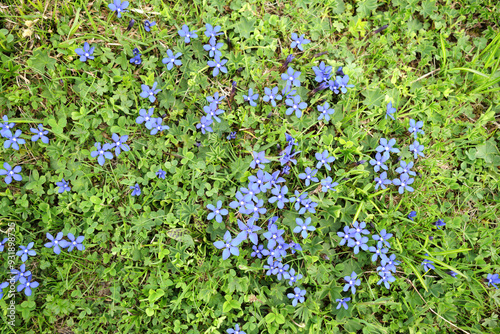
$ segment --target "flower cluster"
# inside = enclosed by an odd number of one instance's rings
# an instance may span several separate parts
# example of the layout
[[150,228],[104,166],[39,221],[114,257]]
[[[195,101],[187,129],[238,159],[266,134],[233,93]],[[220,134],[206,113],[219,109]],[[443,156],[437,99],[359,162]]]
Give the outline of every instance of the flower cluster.
[[220,25],[214,27],[210,24],[206,23],[205,28],[206,26],[205,34],[207,38],[209,38],[208,44],[203,45],[204,50],[208,51],[209,55],[212,59],[207,62],[207,65],[213,69],[212,76],[215,77],[221,72],[223,73],[227,73],[227,68],[225,65],[228,60],[226,59],[221,59],[222,54],[220,50],[224,44],[222,42],[218,42],[216,37],[222,34]]
[[332,66],[327,66],[322,60],[319,65],[312,68],[316,76],[314,80],[320,84],[312,91],[312,95],[321,90],[329,89],[335,94],[343,94],[347,93],[348,88],[352,88],[355,86],[349,83],[349,76],[344,74],[341,67],[338,68],[336,72],[335,71],[336,76],[332,79]]
[[59,255],[61,251],[61,248],[67,248],[68,252],[71,252],[75,247],[80,251],[85,250],[85,246],[82,243],[85,237],[81,236],[76,237],[71,233],[67,233],[67,237],[69,241],[63,239],[63,232],[60,232],[54,237],[49,233],[47,231],[46,236],[50,242],[46,243],[44,246],[48,248],[52,248],[55,254]]

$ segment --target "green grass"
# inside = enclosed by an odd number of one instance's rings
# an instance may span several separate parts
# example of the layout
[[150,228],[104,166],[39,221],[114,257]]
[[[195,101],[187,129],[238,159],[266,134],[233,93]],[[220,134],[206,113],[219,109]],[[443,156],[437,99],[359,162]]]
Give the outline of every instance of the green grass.
[[[8,324],[7,311],[11,298],[0,300],[3,333],[224,333],[238,322],[247,333],[499,333],[500,292],[483,282],[488,273],[500,273],[499,257],[500,185],[499,119],[500,61],[499,5],[494,1],[422,2],[408,0],[351,2],[342,0],[252,1],[133,2],[120,20],[108,10],[106,1],[12,0],[0,7],[0,107],[27,139],[19,151],[1,148],[2,162],[22,166],[22,182],[0,183],[0,230],[3,234],[13,222],[16,248],[34,241],[37,254],[25,263],[40,285],[29,298],[22,293],[15,294],[16,318],[14,326]],[[206,205],[222,200],[225,208],[254,171],[249,168],[252,151],[264,151],[273,162],[267,171],[280,169],[278,154],[286,144],[285,133],[291,134],[299,142],[297,161],[286,178],[289,190],[307,191],[318,205],[316,214],[311,214],[316,231],[304,240],[292,232],[298,215],[291,203],[279,211],[272,203],[257,224],[265,229],[269,218],[277,214],[288,239],[301,243],[303,251],[287,257],[285,262],[304,276],[297,286],[307,290],[305,302],[294,307],[285,295],[293,290],[287,283],[265,275],[263,260],[253,259],[249,242],[240,247],[240,256],[223,261],[213,242],[221,239],[227,229],[235,236],[241,216],[231,208],[222,225],[207,219]],[[385,191],[374,190],[375,173],[367,161],[373,158],[380,137],[395,138],[403,160],[413,160],[408,147],[415,140],[408,133],[409,119],[423,120],[425,134],[417,139],[425,146],[424,157],[415,161],[415,192],[400,195],[394,185]],[[390,290],[381,285],[370,253],[339,246],[338,231],[354,221],[365,221],[373,235],[384,229],[394,234],[391,251],[401,262]],[[242,101],[250,86],[262,96],[264,88],[280,84],[279,67],[292,51],[296,56],[290,66],[302,72],[298,93],[309,105],[302,119],[286,116],[283,103],[276,108],[261,102],[255,109]],[[310,97],[306,94],[317,85],[312,68],[322,61],[335,68],[342,66],[355,88],[338,97],[327,90]],[[196,128],[207,96],[217,91],[229,95],[233,79],[238,85],[231,109],[224,101],[222,122],[213,125],[214,133],[202,135]],[[160,83],[154,115],[164,115],[170,130],[155,136],[135,122],[139,109],[152,106],[139,96],[141,84],[150,85]],[[326,149],[337,158],[330,173],[320,169],[320,180],[328,175],[340,184],[335,192],[322,193],[315,184],[307,187],[296,176],[317,163],[313,155]],[[222,26],[224,46],[221,50],[230,72],[213,78],[205,50],[204,23]],[[95,142],[111,142],[111,133],[128,134],[131,149],[101,166],[89,156]],[[63,252],[58,256],[45,246],[47,231],[53,235],[60,231],[85,236],[85,252]],[[29,129],[41,122],[49,132],[50,144],[31,143]],[[181,53],[183,65],[168,71],[161,62],[168,48]],[[81,63],[74,51],[86,41],[96,47],[94,61]],[[355,296],[343,292],[344,278],[354,270],[362,281]],[[326,100],[336,109],[330,123],[317,122],[317,107]],[[301,54],[289,49],[292,31],[312,40]],[[184,23],[197,30],[199,37],[186,45],[176,32]],[[2,256],[0,283],[9,279],[7,247]],[[397,108],[396,121],[383,119],[389,101]],[[55,182],[70,180],[71,193],[58,194]],[[336,298],[353,297],[348,310],[337,310]],[[141,66],[128,63],[136,46],[142,51]],[[145,18],[158,23],[150,34],[141,27]],[[425,259],[433,260],[436,270],[425,272],[420,263]],[[130,186],[140,183],[142,196],[130,197]],[[393,179],[398,161],[394,155],[388,166]],[[159,167],[168,172],[165,181],[155,177]],[[447,225],[434,231],[432,223],[442,218]],[[225,140],[230,131],[238,131],[236,141]],[[406,217],[414,209],[418,214],[413,222]],[[133,18],[137,23],[127,32],[128,21]],[[387,23],[389,27],[380,33],[373,32]],[[449,277],[447,270],[458,272],[457,278]],[[14,268],[22,263],[16,256]]]

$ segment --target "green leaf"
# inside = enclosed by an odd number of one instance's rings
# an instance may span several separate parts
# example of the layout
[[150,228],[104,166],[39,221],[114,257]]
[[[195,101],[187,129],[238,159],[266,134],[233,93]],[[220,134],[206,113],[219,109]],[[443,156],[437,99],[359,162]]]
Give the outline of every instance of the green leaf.
[[433,256],[442,256],[454,254],[464,252],[470,251],[472,249],[468,248],[464,248],[466,249],[446,250],[448,251],[436,252],[428,252]]
[[426,291],[428,291],[428,289],[422,276],[408,258],[402,256],[403,261],[411,268],[413,272],[417,277]]
[[276,319],[276,317],[274,313],[270,313],[264,318],[266,322],[267,323],[269,323],[267,324],[274,322]]
[[53,70],[54,70],[56,62],[57,62],[56,59],[50,58],[48,51],[39,48],[33,52],[33,56],[28,59],[27,64],[38,72],[42,74],[43,74],[47,71],[44,69]]

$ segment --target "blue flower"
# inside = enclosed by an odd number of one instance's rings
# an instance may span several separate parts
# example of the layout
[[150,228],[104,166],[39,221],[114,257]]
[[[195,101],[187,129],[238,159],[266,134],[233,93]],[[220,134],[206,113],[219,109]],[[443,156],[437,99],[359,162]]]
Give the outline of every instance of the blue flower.
[[[424,267],[424,269],[427,271],[431,269],[435,270],[435,267],[431,264],[435,262],[432,261],[427,259],[423,259],[425,260],[420,264]],[[428,252],[427,254],[426,252],[425,256],[429,256]]]
[[325,165],[325,168],[329,171],[331,171],[331,168],[329,164],[330,163],[335,161],[335,157],[331,156],[329,156],[329,152],[326,150],[325,150],[321,153],[315,153],[315,157],[318,161],[317,165],[316,163],[316,168],[318,169]]
[[391,184],[392,184],[392,180],[388,179],[387,178],[387,172],[383,171],[385,172],[381,173],[379,177],[376,177],[374,181],[376,182],[375,189],[377,190],[380,185],[381,189],[386,189],[386,185]]
[[254,107],[258,105],[257,104],[254,100],[257,100],[259,96],[259,94],[254,94],[252,88],[249,88],[248,95],[243,95],[243,97],[245,101],[249,102],[250,105]]
[[487,284],[488,286],[491,285],[497,289],[499,288],[495,285],[497,284],[500,284],[500,281],[499,274],[491,274],[491,273],[487,275]]
[[279,238],[277,241],[278,243],[276,247],[276,250],[279,255],[283,257],[286,257],[287,253],[286,251],[289,247],[289,245],[285,242],[283,238]]
[[372,236],[373,240],[380,242],[381,242],[389,248],[391,247],[388,241],[393,235],[392,233],[388,233],[387,234],[386,229],[382,229],[380,233],[380,235],[374,235]]
[[351,298],[349,297],[346,298],[336,299],[336,303],[337,302],[339,303],[336,308],[336,309],[340,309],[342,306],[346,309],[344,310],[348,310],[348,307],[347,302],[351,300]]
[[131,196],[139,196],[141,195],[141,191],[140,187],[138,183],[137,182],[134,186],[130,186],[130,190],[131,188],[132,190]]
[[18,166],[16,166],[13,168],[6,162],[5,161],[3,165],[4,169],[0,171],[0,175],[6,175],[5,179],[4,180],[6,184],[11,184],[12,180],[13,179],[17,181],[21,181],[22,179],[21,175],[18,174],[22,171],[22,167]]
[[15,269],[12,269],[11,271],[11,275],[15,275],[13,278],[14,282],[16,282],[22,277],[27,277],[31,276],[31,272],[25,270],[25,265],[24,263],[21,265],[19,270]]
[[322,60],[319,66],[320,67],[312,67],[313,70],[315,74],[316,75],[315,80],[320,83],[324,81],[328,81],[330,79],[331,75],[332,67],[330,66],[326,66],[324,62]]
[[225,97],[224,95],[220,95],[220,97],[218,92],[215,92],[213,96],[207,96],[206,99],[210,104],[215,103],[216,105],[220,104]]
[[210,213],[209,213],[207,217],[207,220],[212,220],[215,216],[215,218],[218,223],[222,223],[222,218],[223,214],[224,216],[228,214],[228,210],[226,209],[222,209],[222,201],[219,200],[216,204],[216,208],[213,204],[208,204],[207,207],[208,209],[214,211]]
[[235,195],[235,200],[230,203],[229,206],[234,209],[244,209],[247,205],[247,204],[251,203],[252,199],[252,196],[250,195],[245,195],[245,196],[239,191],[237,191]]
[[394,120],[395,120],[395,118],[392,114],[396,112],[396,108],[393,108],[392,106],[392,102],[389,102],[387,105],[386,116],[385,114],[385,118],[386,120],[388,116]]
[[3,119],[4,123],[0,123],[0,127],[1,127],[0,133],[2,137],[6,137],[5,132],[10,130],[14,128],[15,124],[16,123],[9,123],[8,116],[4,114]]
[[204,33],[208,38],[214,37],[217,36],[222,35],[222,32],[218,32],[221,30],[221,26],[218,25],[214,27],[213,28],[211,24],[206,23],[205,25],[206,29]]
[[282,73],[281,76],[282,80],[286,81],[286,86],[291,87],[292,85],[297,87],[301,87],[301,83],[299,79],[298,79],[301,73],[300,71],[294,71],[293,68],[289,67],[286,73]]
[[388,168],[384,163],[388,160],[390,156],[388,152],[384,152],[383,156],[379,153],[376,154],[375,159],[370,160],[369,162],[373,167],[374,165],[374,171],[377,172],[382,168],[385,170],[388,170]]
[[221,60],[219,55],[215,55],[214,60],[209,60],[207,63],[208,66],[214,68],[212,73],[213,77],[217,76],[219,73],[219,71],[225,73],[227,73],[227,68],[228,67],[224,66],[227,62],[228,61],[227,59],[223,59]]
[[264,169],[265,167],[264,163],[268,163],[270,162],[269,160],[265,158],[265,151],[258,152],[258,153],[255,151],[254,150],[252,154],[253,156],[253,160],[250,164],[250,166],[253,170],[254,169],[258,166],[260,169]]
[[226,260],[231,254],[237,256],[239,255],[239,250],[237,246],[241,243],[242,240],[237,237],[233,239],[232,240],[231,235],[229,231],[226,231],[224,237],[224,241],[218,241],[214,242],[214,246],[218,249],[224,249],[222,255],[222,260]]
[[329,189],[330,190],[336,191],[335,187],[339,185],[338,184],[337,182],[333,182],[332,184],[332,179],[331,177],[327,177],[327,178],[321,180],[321,184],[322,186],[321,190],[326,193]]
[[276,224],[271,224],[268,228],[268,232],[263,233],[263,235],[268,241],[268,248],[270,249],[275,247],[278,242],[279,241],[283,240],[282,235],[283,235],[285,231],[277,228]]
[[377,152],[381,152],[398,153],[401,151],[398,149],[393,147],[393,145],[396,143],[396,139],[390,139],[388,142],[386,138],[381,138],[380,140],[380,144],[376,149]]
[[162,125],[163,119],[161,118],[151,118],[149,122],[146,122],[146,128],[150,129],[151,130],[150,133],[151,135],[155,135],[159,132],[161,132],[165,130],[167,130],[170,128],[166,125]]
[[2,299],[4,295],[3,290],[7,287],[9,286],[9,282],[5,281],[7,282],[2,282],[0,285],[0,300]]
[[286,115],[290,115],[294,112],[298,119],[302,116],[302,110],[306,108],[308,103],[302,102],[301,103],[301,99],[300,95],[295,95],[297,96],[293,96],[293,98],[285,100],[286,105],[290,107],[286,110]]
[[298,251],[302,251],[302,249],[300,245],[301,244],[296,243],[292,241],[290,241],[289,245],[288,243],[289,249],[291,249],[292,254],[295,254],[297,250]]
[[20,249],[17,253],[16,251],[16,255],[21,257],[22,262],[26,262],[26,261],[28,258],[28,256],[34,256],[36,255],[36,251],[31,249],[34,245],[34,242],[30,242],[26,247],[24,246],[19,246]]
[[53,248],[54,253],[58,255],[60,254],[61,248],[65,248],[69,246],[69,244],[66,240],[62,240],[63,236],[63,232],[59,232],[56,236],[55,238],[49,233],[47,231],[46,236],[48,240],[49,238],[50,242],[46,243],[44,246],[48,248]]
[[410,178],[408,174],[401,174],[399,179],[395,179],[392,181],[394,185],[399,186],[398,190],[401,195],[405,191],[412,192],[415,190],[410,186],[408,186],[414,182],[414,178]]
[[318,170],[317,169],[311,170],[311,168],[307,166],[304,173],[300,173],[298,176],[300,179],[305,180],[305,185],[308,186],[309,186],[311,181],[315,182],[319,182],[318,178],[316,177],[315,176]]
[[349,239],[348,242],[347,246],[353,248],[354,248],[354,254],[358,254],[360,248],[365,251],[369,250],[368,249],[367,242],[369,241],[368,237],[362,237],[359,233],[355,233],[354,235],[354,239]]
[[238,234],[238,238],[243,241],[247,239],[247,236],[253,244],[256,245],[258,244],[258,235],[254,232],[261,230],[261,228],[253,224],[254,219],[250,219],[247,223],[247,224],[244,223],[238,219],[237,222],[238,226],[242,232]]
[[236,324],[233,330],[232,328],[231,328],[227,330],[227,333],[230,334],[246,334],[245,332],[240,329],[239,324]]
[[222,52],[218,50],[225,44],[221,43],[217,43],[217,42],[214,36],[212,39],[211,37],[208,44],[203,45],[204,50],[209,51],[209,57],[220,56],[218,57],[222,56]]
[[34,128],[30,128],[30,130],[33,134],[34,133],[36,134],[32,136],[31,140],[32,142],[36,142],[40,138],[43,143],[47,144],[49,143],[49,139],[46,135],[50,131],[46,130],[43,130],[43,126],[42,124],[38,124],[38,129]]
[[236,137],[237,132],[230,132],[230,134],[225,138],[228,140],[234,140]]
[[284,278],[289,280],[289,284],[290,286],[297,282],[299,280],[303,277],[302,274],[299,274],[295,275],[295,271],[292,267],[287,274],[286,272],[284,275]]
[[278,100],[282,100],[282,96],[279,93],[279,89],[276,85],[275,87],[271,89],[267,87],[264,88],[265,95],[263,97],[263,101],[267,103],[267,102],[271,102],[272,106],[275,107],[276,107],[276,101]]
[[339,76],[345,76],[345,73],[343,72],[343,68],[342,66],[340,67],[336,70],[336,75]]
[[276,261],[274,269],[272,273],[277,276],[277,279],[280,280],[283,278],[288,271],[290,265],[286,264],[285,265],[281,262]]
[[382,266],[385,266],[387,270],[391,271],[396,272],[396,265],[398,265],[401,263],[398,261],[396,261],[396,256],[395,254],[391,254],[389,257],[384,254],[382,254],[381,257],[381,262]]
[[92,55],[94,51],[95,47],[90,47],[89,43],[85,41],[83,49],[81,48],[79,48],[75,49],[75,53],[80,56],[80,61],[82,62],[86,62],[87,59],[94,59],[94,56]]
[[272,180],[272,176],[267,172],[263,172],[263,171],[259,169],[256,174],[256,176],[252,175],[248,177],[248,180],[253,183],[257,183],[261,192],[267,192],[267,190],[271,189],[271,186],[270,181]]
[[287,296],[289,299],[293,299],[292,304],[294,307],[296,306],[298,302],[303,303],[305,299],[304,296],[306,294],[306,290],[302,290],[298,287],[295,287],[294,289],[294,293],[288,293]]
[[410,119],[410,123],[409,124],[410,126],[408,130],[411,133],[409,134],[413,134],[415,139],[417,139],[417,133],[419,133],[423,135],[425,134],[423,130],[420,129],[423,127],[423,121],[418,121],[417,123],[414,119]]
[[121,2],[120,0],[113,0],[115,1],[111,4],[108,4],[108,8],[112,11],[116,12],[118,18],[121,18],[121,13],[124,13],[128,11],[124,10],[128,7],[129,3],[128,1]]
[[260,260],[262,257],[262,251],[264,246],[261,244],[259,245],[253,245],[252,248],[254,250],[251,254],[251,257],[255,257],[256,255]]
[[208,118],[204,116],[202,116],[200,121],[201,122],[196,125],[197,130],[201,128],[202,135],[206,133],[206,131],[211,132],[213,132],[213,130],[210,126],[213,122],[213,120]]
[[107,143],[105,144],[101,147],[101,143],[97,141],[94,145],[96,149],[90,153],[92,158],[98,157],[98,163],[102,166],[103,166],[105,162],[105,158],[108,159],[112,159],[113,157],[112,153],[108,151],[114,147],[112,145]]
[[282,166],[290,162],[294,163],[292,164],[297,164],[297,160],[292,158],[302,151],[296,151],[293,149],[293,145],[288,145],[284,150],[280,152],[280,162]]
[[156,25],[156,22],[154,21],[150,22],[149,20],[145,20],[144,23],[144,29],[148,32],[150,32],[151,28]]
[[413,221],[413,218],[417,216],[417,212],[416,211],[411,211],[408,215],[407,217],[409,217],[407,218]]
[[379,285],[383,282],[386,288],[389,289],[390,289],[390,283],[394,282],[395,281],[395,277],[389,272],[380,272],[377,274],[381,276],[381,278],[377,283],[377,285]]
[[[329,80],[328,83],[328,88],[333,92],[336,94],[338,94],[340,93],[339,88],[340,88],[339,84],[337,80]],[[320,89],[322,87],[323,83],[317,88]]]
[[286,167],[285,165],[281,171],[282,176],[283,175],[287,175],[289,174],[291,169],[290,166],[287,165]]
[[156,89],[157,85],[157,81],[156,83],[155,81],[151,89],[149,86],[144,84],[141,85],[142,90],[143,90],[140,94],[141,97],[144,98],[149,98],[149,99],[151,103],[155,102],[156,98],[155,95],[161,91],[163,90],[159,89]]
[[8,240],[8,237],[4,238],[4,239],[0,241],[0,251],[1,253],[4,249],[4,247]]
[[303,45],[310,43],[310,40],[304,38],[305,34],[303,34],[299,37],[296,33],[292,33],[291,38],[293,41],[290,46],[292,49],[296,47],[300,50],[303,51]]
[[344,286],[343,291],[346,292],[350,289],[351,289],[353,295],[355,294],[356,290],[356,286],[359,286],[361,283],[360,279],[355,279],[357,278],[357,274],[353,271],[351,275],[349,276],[344,277],[344,280],[348,283]]
[[292,89],[291,86],[287,85],[283,88],[282,93],[282,97],[286,99],[287,98],[291,96],[296,94],[297,92],[297,90],[296,89]]
[[322,105],[320,105],[316,108],[322,113],[318,116],[318,121],[322,119],[324,119],[326,122],[330,121],[330,115],[333,115],[335,111],[332,107],[331,109],[330,106],[328,102],[326,102]]
[[276,171],[271,174],[272,178],[270,181],[269,180],[271,186],[274,187],[278,186],[278,183],[286,182],[287,181],[283,178],[279,176],[280,174],[280,170]]
[[39,286],[39,283],[36,281],[31,281],[31,276],[27,278],[25,277],[20,277],[19,282],[20,283],[17,287],[17,291],[19,292],[23,290],[23,288],[26,296],[31,296],[32,292],[32,290],[30,290]]
[[452,271],[447,271],[446,273],[454,278],[456,278],[457,274],[456,272]]
[[346,244],[346,242],[350,242],[351,238],[354,237],[354,233],[356,232],[351,231],[351,230],[348,226],[344,226],[343,232],[337,232],[337,235],[341,238],[341,242],[340,240],[339,244],[341,246]]
[[156,173],[156,176],[161,179],[165,179],[166,175],[166,172],[164,171],[160,168]]
[[267,209],[263,207],[264,203],[262,199],[261,199],[256,202],[257,203],[250,202],[252,203],[247,204],[245,214],[252,214],[253,212],[253,216],[252,217],[257,220],[260,216],[260,214],[265,214],[267,211]]
[[299,225],[295,227],[293,231],[295,233],[301,233],[301,236],[305,239],[308,235],[307,231],[314,231],[317,229],[313,226],[310,226],[311,221],[311,217],[307,217],[304,222],[301,218],[296,218],[296,224]]
[[353,224],[353,229],[356,237],[356,235],[362,236],[361,235],[361,234],[368,235],[371,233],[366,229],[365,230],[366,224],[365,222],[358,223],[358,221],[355,221]]
[[414,153],[414,159],[417,159],[419,155],[424,158],[424,154],[422,153],[424,149],[424,145],[420,145],[418,141],[415,140],[414,143],[409,146],[409,150]]
[[446,224],[443,220],[439,219],[437,221],[432,224],[434,225],[439,229],[441,229],[442,226],[446,226]]
[[174,55],[172,51],[169,48],[167,51],[167,57],[162,59],[162,63],[165,64],[167,64],[167,70],[171,70],[172,69],[174,65],[178,66],[182,65],[182,61],[178,59],[177,58],[183,55],[181,54],[183,53],[179,52]]
[[275,260],[274,254],[272,255],[270,255],[269,250],[265,249],[262,251],[264,256],[269,256],[267,259],[267,265],[265,265],[264,264],[263,269],[267,269],[266,275],[269,276],[272,274],[275,269],[275,264],[279,263],[276,261]]
[[376,261],[378,257],[388,252],[388,249],[383,247],[383,243],[380,241],[377,242],[377,247],[371,246],[370,248],[369,246],[369,251],[374,253],[372,256],[371,261],[374,262]]
[[301,194],[299,191],[295,190],[295,197],[291,197],[290,200],[291,203],[295,202],[295,207],[296,211],[299,211],[301,206],[301,202],[307,198],[308,193],[306,192],[305,192]]
[[416,172],[411,171],[412,166],[413,168],[414,162],[410,161],[412,162],[406,163],[405,161],[401,160],[400,163],[400,168],[399,166],[396,170],[396,172],[400,174],[404,174],[406,173],[413,176],[417,175],[414,173]]
[[142,63],[141,55],[139,49],[135,48],[134,47],[133,54],[134,56],[131,58],[129,62],[132,64],[138,65]]
[[316,213],[315,208],[318,204],[316,202],[312,202],[312,200],[311,199],[307,199],[303,201],[302,202],[303,207],[299,210],[299,214],[303,214],[307,211],[309,211],[311,213]]
[[199,36],[196,34],[196,30],[191,32],[186,24],[184,24],[181,29],[181,30],[178,31],[178,33],[180,37],[184,37],[184,40],[186,44],[189,43],[191,38],[196,38]]
[[240,189],[241,193],[250,195],[251,196],[251,200],[256,201],[258,201],[258,197],[256,195],[261,192],[261,191],[257,183],[252,183],[251,181],[248,185],[248,189],[244,187],[241,187]]
[[69,182],[62,178],[63,179],[59,182],[56,182],[56,186],[59,187],[58,192],[59,193],[63,193],[67,191],[71,191],[71,187],[69,187]]
[[6,149],[12,146],[13,150],[19,150],[19,144],[25,144],[25,140],[21,138],[18,138],[22,135],[22,131],[18,129],[14,134],[9,130],[4,130],[4,135],[7,139],[4,143],[4,148]]
[[341,92],[345,94],[347,92],[347,88],[351,88],[355,86],[354,85],[348,84],[349,80],[349,76],[348,75],[342,76],[344,77],[337,76],[336,81],[337,84],[341,91]]
[[147,122],[146,123],[150,121],[154,111],[154,107],[152,107],[147,111],[144,109],[140,109],[139,114],[141,115],[136,118],[136,123],[138,124],[142,124],[143,122]]
[[128,139],[128,135],[124,135],[120,137],[118,134],[114,133],[112,135],[112,139],[114,142],[115,151],[115,155],[118,156],[121,152],[121,150],[125,151],[129,151],[130,149],[130,147],[126,144],[125,144]]

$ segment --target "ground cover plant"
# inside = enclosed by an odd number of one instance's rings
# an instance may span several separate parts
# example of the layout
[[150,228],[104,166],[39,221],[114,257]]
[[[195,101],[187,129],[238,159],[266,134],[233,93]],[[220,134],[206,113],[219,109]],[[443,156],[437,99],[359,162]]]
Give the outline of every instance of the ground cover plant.
[[500,290],[499,241],[499,107],[500,57],[499,8],[495,2],[371,1],[222,1],[162,2],[17,0],[0,5],[0,81],[1,133],[0,232],[2,333],[451,333],[499,333]]

